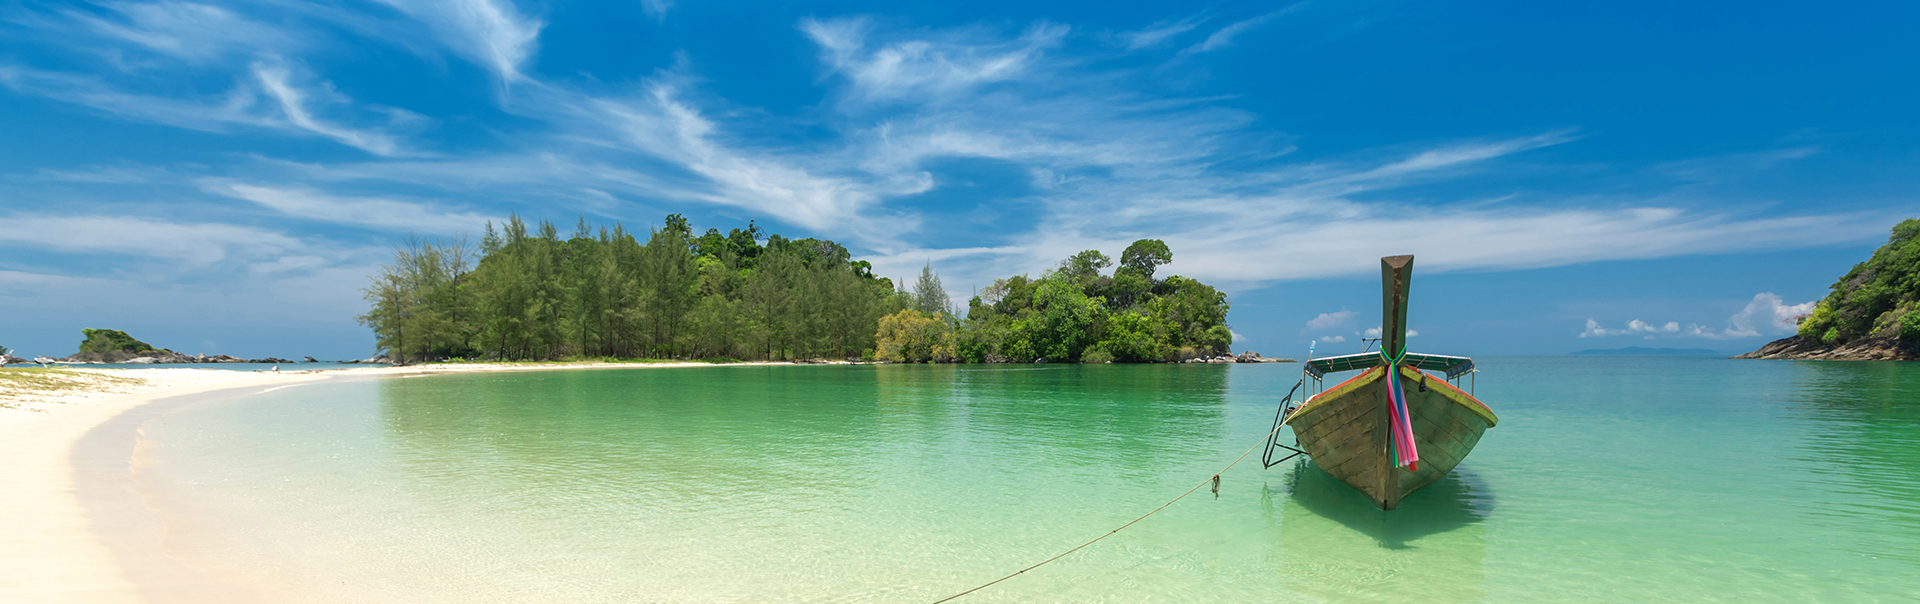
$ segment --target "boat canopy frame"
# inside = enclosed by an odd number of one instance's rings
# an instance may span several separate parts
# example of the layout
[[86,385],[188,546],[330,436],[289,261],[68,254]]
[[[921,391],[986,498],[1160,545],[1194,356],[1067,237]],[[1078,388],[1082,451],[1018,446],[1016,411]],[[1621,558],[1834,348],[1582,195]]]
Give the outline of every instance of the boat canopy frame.
[[[1305,365],[1305,371],[1317,379],[1323,378],[1327,373],[1367,369],[1385,364],[1384,356],[1375,352],[1310,359]],[[1408,352],[1404,355],[1399,364],[1421,370],[1443,371],[1449,381],[1475,371],[1474,361],[1468,357],[1415,353]]]

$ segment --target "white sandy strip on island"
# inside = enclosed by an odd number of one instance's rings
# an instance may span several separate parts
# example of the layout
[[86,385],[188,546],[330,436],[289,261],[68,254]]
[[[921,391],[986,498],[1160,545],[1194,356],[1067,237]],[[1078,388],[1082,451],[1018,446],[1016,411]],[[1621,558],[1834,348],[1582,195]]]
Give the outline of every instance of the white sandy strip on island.
[[[29,393],[0,391],[0,455],[0,603],[55,602],[113,603],[149,601],[152,594],[151,576],[130,577],[124,565],[140,561],[126,559],[127,534],[102,534],[99,519],[90,516],[88,504],[79,494],[80,471],[75,460],[76,445],[88,433],[127,412],[162,399],[240,388],[262,388],[259,392],[341,376],[416,376],[480,372],[581,369],[625,369],[791,364],[787,363],[714,364],[697,362],[642,363],[465,364],[296,371],[296,364],[279,373],[185,368],[122,369],[75,368],[68,371],[103,378],[79,390]],[[157,555],[158,549],[140,555]]]

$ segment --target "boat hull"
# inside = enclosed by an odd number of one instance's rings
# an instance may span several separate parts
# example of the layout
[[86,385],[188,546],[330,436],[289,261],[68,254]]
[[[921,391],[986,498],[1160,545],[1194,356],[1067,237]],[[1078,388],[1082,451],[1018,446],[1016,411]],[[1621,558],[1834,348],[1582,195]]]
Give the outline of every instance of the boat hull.
[[1452,471],[1477,444],[1485,430],[1497,424],[1497,418],[1482,402],[1440,379],[1411,368],[1399,367],[1419,457],[1416,470],[1394,467],[1385,449],[1390,436],[1387,367],[1376,367],[1309,400],[1286,418],[1285,423],[1293,427],[1301,447],[1315,464],[1330,475],[1372,498],[1382,509],[1393,510],[1402,498]]

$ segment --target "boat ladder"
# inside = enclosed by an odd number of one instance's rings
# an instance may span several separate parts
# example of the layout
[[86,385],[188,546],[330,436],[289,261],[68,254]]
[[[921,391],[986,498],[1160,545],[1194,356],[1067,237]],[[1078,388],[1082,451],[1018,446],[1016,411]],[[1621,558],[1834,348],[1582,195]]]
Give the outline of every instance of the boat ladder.
[[[1268,436],[1262,459],[1265,468],[1269,468],[1298,456],[1305,455],[1305,451],[1300,449],[1296,434],[1293,446],[1281,443],[1281,425],[1297,407],[1292,398],[1300,392],[1307,379],[1304,373],[1302,378],[1279,403],[1272,429]],[[1275,459],[1282,449],[1292,452]]]

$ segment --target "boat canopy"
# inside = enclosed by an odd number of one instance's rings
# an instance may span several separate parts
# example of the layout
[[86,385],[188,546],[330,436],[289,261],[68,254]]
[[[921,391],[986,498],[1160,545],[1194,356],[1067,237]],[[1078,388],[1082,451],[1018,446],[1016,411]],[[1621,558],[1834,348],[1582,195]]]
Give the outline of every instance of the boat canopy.
[[[1383,364],[1383,357],[1377,353],[1361,353],[1357,354],[1312,359],[1307,362],[1306,371],[1318,379],[1328,373],[1372,368]],[[1467,357],[1414,353],[1405,353],[1401,364],[1423,370],[1444,371],[1447,379],[1453,379],[1473,371],[1474,367],[1473,361]]]

